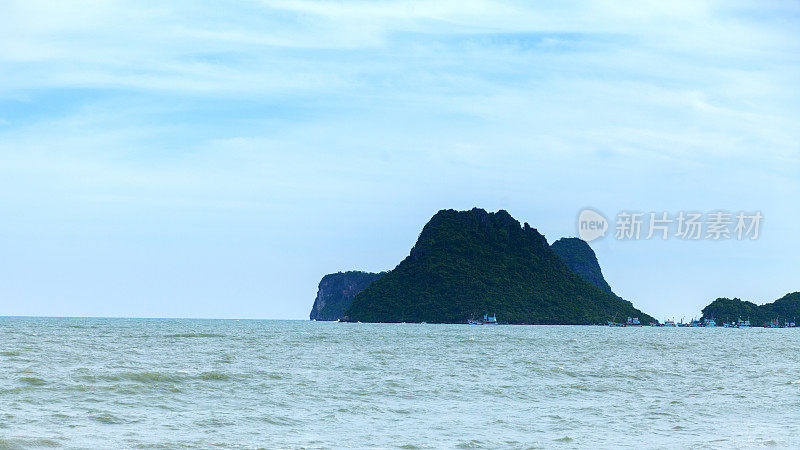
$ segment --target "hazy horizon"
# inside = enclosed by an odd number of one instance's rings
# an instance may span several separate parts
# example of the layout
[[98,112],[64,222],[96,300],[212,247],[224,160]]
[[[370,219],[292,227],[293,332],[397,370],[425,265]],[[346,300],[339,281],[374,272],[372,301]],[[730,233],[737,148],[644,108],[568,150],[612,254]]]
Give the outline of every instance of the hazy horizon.
[[0,10],[0,209],[0,316],[306,319],[322,275],[344,270],[389,271],[407,255],[423,225],[438,209],[502,209],[545,234],[549,242],[577,234],[576,217],[583,208],[594,208],[611,218],[620,211],[761,211],[765,218],[758,241],[618,241],[609,236],[591,243],[612,290],[657,319],[691,317],[717,297],[737,297],[761,304],[798,290],[800,199],[800,4],[776,1],[576,2],[379,2],[255,1],[218,5],[181,1],[162,4],[117,1],[99,2],[9,1]]

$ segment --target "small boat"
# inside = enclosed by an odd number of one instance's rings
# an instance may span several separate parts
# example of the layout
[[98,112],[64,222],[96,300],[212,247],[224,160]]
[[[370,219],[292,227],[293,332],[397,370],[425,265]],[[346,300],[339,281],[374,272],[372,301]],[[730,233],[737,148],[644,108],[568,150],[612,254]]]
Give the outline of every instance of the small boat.
[[705,327],[716,327],[716,321],[713,319],[705,319],[702,326]]
[[666,320],[663,325],[665,327],[677,327],[677,325],[674,320]]
[[470,319],[468,320],[468,324],[473,325],[495,325],[497,324],[496,315],[489,316],[488,314],[484,314],[483,319],[481,320],[474,320]]
[[742,321],[741,318],[740,318],[736,326],[736,328],[751,328],[751,324],[749,320],[749,319]]
[[642,325],[639,320],[638,317],[633,317],[635,318],[628,317],[626,322],[624,323],[619,323],[612,321],[607,321],[608,325],[608,326],[615,327],[625,327],[638,326],[642,326]]

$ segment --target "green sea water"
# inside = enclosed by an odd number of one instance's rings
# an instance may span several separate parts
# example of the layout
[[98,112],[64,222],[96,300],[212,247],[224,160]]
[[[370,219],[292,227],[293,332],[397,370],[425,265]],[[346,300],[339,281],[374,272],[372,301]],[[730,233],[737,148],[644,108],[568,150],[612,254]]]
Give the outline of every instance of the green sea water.
[[262,448],[493,448],[654,447],[659,448],[800,447],[800,329],[615,328],[582,326],[492,326],[401,324],[348,324],[296,321],[177,320],[49,318],[0,318],[0,448],[68,447],[73,448],[174,448],[185,447]]

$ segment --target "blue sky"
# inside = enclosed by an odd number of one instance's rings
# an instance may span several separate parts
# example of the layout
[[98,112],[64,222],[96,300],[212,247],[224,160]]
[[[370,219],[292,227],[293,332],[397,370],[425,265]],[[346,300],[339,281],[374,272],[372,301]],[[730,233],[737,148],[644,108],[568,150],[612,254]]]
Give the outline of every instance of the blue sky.
[[306,318],[322,274],[349,269],[390,270],[407,254],[423,224],[440,208],[505,210],[542,231],[549,241],[576,234],[576,213],[588,205],[613,217],[618,211],[759,210],[766,216],[761,238],[753,242],[622,242],[607,238],[592,242],[611,287],[656,317],[690,316],[718,296],[736,296],[762,303],[800,289],[800,207],[800,4],[788,1],[431,2],[293,1],[189,2],[11,0],[0,7],[0,315]]

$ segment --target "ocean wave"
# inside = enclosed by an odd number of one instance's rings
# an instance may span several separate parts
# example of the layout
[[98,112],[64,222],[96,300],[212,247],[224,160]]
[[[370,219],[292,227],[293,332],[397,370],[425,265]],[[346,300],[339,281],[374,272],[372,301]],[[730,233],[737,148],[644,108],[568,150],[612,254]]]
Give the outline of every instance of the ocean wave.
[[49,448],[55,448],[63,446],[56,440],[41,438],[37,439],[29,439],[25,440],[21,439],[6,439],[0,438],[0,448],[5,449],[21,449],[38,447]]
[[182,377],[172,374],[160,372],[145,371],[139,372],[125,372],[112,374],[92,375],[82,375],[75,378],[88,382],[109,382],[132,381],[143,383],[177,383],[182,381]]
[[[108,374],[88,375],[82,375],[73,378],[88,383],[107,383],[134,382],[146,385],[160,385],[167,384],[171,385],[181,383],[193,379],[197,379],[207,381],[226,381],[231,379],[231,375],[223,372],[215,371],[206,371],[199,373],[191,374],[187,371],[180,371],[177,373],[171,373],[155,371],[134,371]],[[124,385],[125,389],[131,385]]]
[[182,392],[182,390],[172,384],[129,384],[111,387],[116,394],[126,395],[138,395],[144,392],[156,392],[177,394]]
[[228,381],[231,377],[224,373],[212,371],[210,372],[203,372],[199,377],[200,379],[208,381]]
[[20,376],[19,381],[26,384],[34,386],[41,386],[47,384],[47,381],[41,378],[35,377],[21,377]]
[[471,440],[469,441],[460,443],[455,447],[460,448],[468,449],[475,448],[485,448],[484,443],[480,441],[476,440]]
[[275,416],[265,416],[261,418],[261,421],[269,424],[281,426],[293,426],[299,424],[300,422],[296,420],[287,417]]
[[165,335],[165,337],[170,338],[208,338],[221,337],[225,337],[225,334],[207,333],[177,333]]
[[109,412],[102,412],[98,413],[89,415],[90,419],[96,422],[104,424],[121,424],[126,422],[126,421],[114,415]]
[[201,427],[208,428],[216,428],[227,427],[236,425],[236,422],[222,418],[211,418],[200,420],[195,423]]

